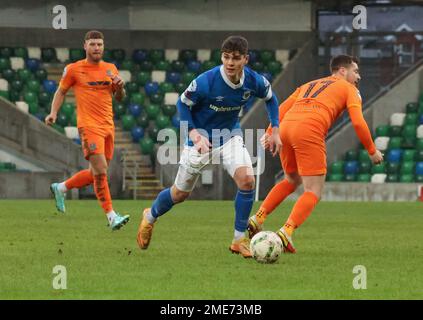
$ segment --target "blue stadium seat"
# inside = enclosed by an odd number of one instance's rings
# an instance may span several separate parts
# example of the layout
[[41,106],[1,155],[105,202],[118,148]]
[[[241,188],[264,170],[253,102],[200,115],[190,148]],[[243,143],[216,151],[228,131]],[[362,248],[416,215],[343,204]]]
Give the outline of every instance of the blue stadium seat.
[[154,94],[158,93],[159,89],[159,85],[158,83],[153,81],[148,81],[150,82],[147,82],[144,88],[146,93],[148,96],[152,96]]
[[201,64],[200,62],[196,60],[191,60],[193,61],[188,62],[187,67],[188,70],[195,73],[199,73],[201,68]]
[[418,175],[423,175],[423,162],[417,162],[415,169],[415,174]]
[[182,77],[181,73],[177,72],[168,72],[166,75],[166,81],[171,83],[175,85],[176,84],[180,82]]
[[346,161],[344,167],[344,174],[347,175],[353,175],[357,174],[359,170],[358,161]]
[[143,128],[139,126],[136,126],[132,128],[131,133],[132,138],[133,142],[134,142],[138,143],[144,136],[144,130]]
[[139,49],[137,49],[133,51],[133,53],[132,57],[135,62],[139,64],[140,63],[146,60],[147,60],[148,56],[148,52],[145,50]]
[[388,156],[387,158],[389,162],[399,162],[401,161],[402,151],[401,149],[393,149],[389,151]]
[[39,69],[40,65],[40,61],[37,59],[27,59],[26,62],[26,67],[33,72],[37,71]]
[[57,89],[57,85],[56,81],[52,80],[45,80],[44,79],[43,84],[44,91],[50,94],[54,94]]
[[142,111],[142,107],[138,104],[130,104],[129,109],[130,114],[134,117],[137,118],[141,115]]

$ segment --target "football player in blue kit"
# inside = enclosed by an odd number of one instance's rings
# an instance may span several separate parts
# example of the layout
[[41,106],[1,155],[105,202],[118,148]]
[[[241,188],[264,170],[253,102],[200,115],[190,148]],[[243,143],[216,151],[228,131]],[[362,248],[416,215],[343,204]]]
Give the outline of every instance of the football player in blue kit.
[[222,43],[221,52],[221,59],[223,64],[201,74],[195,79],[178,99],[177,106],[181,121],[186,121],[188,128],[188,138],[180,157],[179,168],[173,186],[160,192],[150,208],[146,208],[143,213],[137,236],[138,245],[142,249],[147,249],[151,240],[154,224],[158,218],[167,212],[176,204],[182,202],[188,198],[204,168],[208,164],[222,161],[224,167],[234,180],[238,188],[235,200],[235,225],[234,238],[229,248],[234,253],[240,254],[246,258],[251,257],[248,238],[245,234],[254,199],[255,187],[255,181],[251,158],[244,144],[239,121],[239,113],[250,97],[254,96],[265,100],[268,117],[273,128],[270,140],[270,149],[274,156],[278,154],[281,144],[278,126],[278,101],[272,90],[270,83],[265,78],[246,66],[248,62],[248,43],[246,39],[240,36],[230,36]]

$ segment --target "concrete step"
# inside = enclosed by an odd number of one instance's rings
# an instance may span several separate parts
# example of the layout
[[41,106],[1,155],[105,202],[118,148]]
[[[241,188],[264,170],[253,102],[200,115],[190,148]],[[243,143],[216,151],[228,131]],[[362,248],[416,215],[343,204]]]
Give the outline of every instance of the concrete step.
[[[135,191],[136,193],[136,199],[141,200],[152,200],[156,199],[158,193],[152,192],[145,192]],[[132,194],[131,195],[132,197]]]
[[137,144],[131,142],[123,141],[115,141],[115,146],[119,146],[119,148],[122,148],[130,150],[139,150],[140,152],[140,146]]
[[131,179],[125,179],[125,184],[129,186],[138,186],[153,187],[153,188],[157,187],[161,187],[160,182],[159,180],[136,180],[134,184],[134,181]]
[[115,129],[115,140],[121,139],[122,140],[124,139],[132,141],[132,138],[130,133],[129,132],[117,131]]
[[152,187],[150,186],[134,186],[128,185],[128,189],[130,190],[147,191],[148,191],[148,193],[160,192],[164,188],[161,186]]
[[[144,167],[141,171],[136,173],[138,174],[134,177],[138,180],[154,180],[158,178],[156,176],[152,170],[145,168],[144,170]],[[128,172],[126,176],[127,179],[131,179],[132,181],[132,175]]]
[[[147,168],[143,169],[138,170],[135,176],[136,179],[144,179],[142,178],[147,177],[150,175],[154,175],[154,174],[151,169]],[[132,179],[133,176],[131,172],[127,170],[125,174],[125,177],[128,179]]]

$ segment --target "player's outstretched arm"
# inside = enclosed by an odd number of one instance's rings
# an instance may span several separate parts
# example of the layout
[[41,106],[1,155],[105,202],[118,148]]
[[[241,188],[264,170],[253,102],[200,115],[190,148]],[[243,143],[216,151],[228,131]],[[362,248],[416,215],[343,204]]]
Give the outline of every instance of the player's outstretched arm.
[[358,137],[361,142],[368,152],[370,158],[375,165],[383,161],[383,156],[381,152],[377,150],[373,141],[370,131],[364,118],[360,107],[352,107],[348,108],[348,110],[353,126]]
[[66,94],[65,90],[59,87],[55,93],[52,102],[50,114],[46,116],[45,121],[46,125],[51,125],[55,123],[56,121],[57,115],[64,100]]

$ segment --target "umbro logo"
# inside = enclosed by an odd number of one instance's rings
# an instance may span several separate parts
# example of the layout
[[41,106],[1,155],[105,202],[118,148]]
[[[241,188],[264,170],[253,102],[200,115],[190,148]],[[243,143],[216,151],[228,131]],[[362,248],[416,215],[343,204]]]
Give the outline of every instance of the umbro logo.
[[224,100],[224,97],[222,96],[217,96],[216,99],[217,102],[220,102]]

